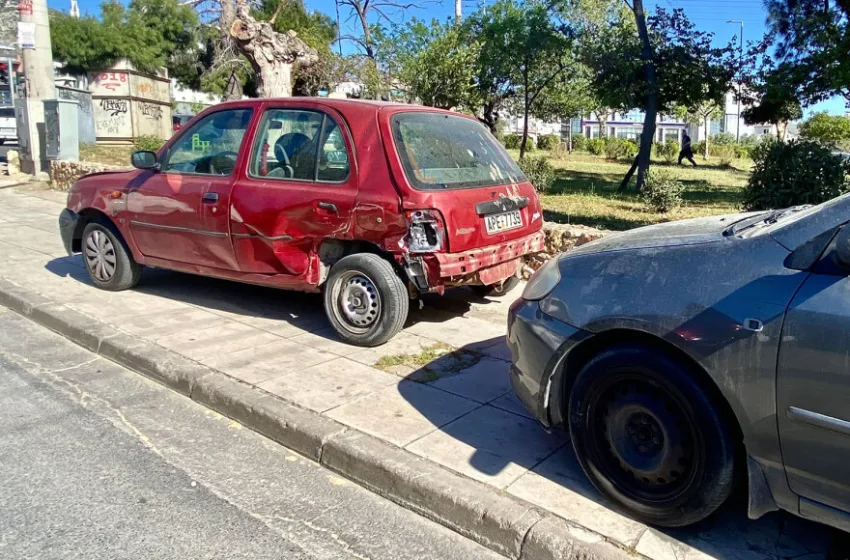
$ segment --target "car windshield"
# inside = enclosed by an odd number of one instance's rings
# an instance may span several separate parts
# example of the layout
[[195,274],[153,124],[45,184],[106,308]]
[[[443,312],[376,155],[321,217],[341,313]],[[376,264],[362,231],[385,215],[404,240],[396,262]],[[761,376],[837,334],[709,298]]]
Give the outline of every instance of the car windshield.
[[408,180],[414,188],[424,190],[453,189],[500,185],[524,181],[525,177],[510,156],[483,125],[465,117],[439,113],[411,112],[394,115],[391,121],[393,137]]

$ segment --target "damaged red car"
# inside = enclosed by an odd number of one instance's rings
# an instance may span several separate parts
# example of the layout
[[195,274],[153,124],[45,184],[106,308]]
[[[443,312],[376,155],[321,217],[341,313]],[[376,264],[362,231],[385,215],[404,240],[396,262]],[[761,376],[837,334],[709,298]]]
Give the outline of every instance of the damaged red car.
[[506,151],[480,122],[467,116],[420,106],[337,99],[288,98],[231,102],[208,108],[184,126],[158,153],[139,151],[132,155],[133,171],[95,173],[79,179],[70,190],[67,207],[60,216],[60,229],[68,254],[81,253],[93,283],[106,290],[125,290],[138,283],[143,265],[286,289],[322,293],[329,322],[344,340],[366,347],[385,343],[404,326],[412,298],[456,286],[473,286],[481,292],[505,292],[517,283],[523,255],[543,250],[542,211],[535,191]]

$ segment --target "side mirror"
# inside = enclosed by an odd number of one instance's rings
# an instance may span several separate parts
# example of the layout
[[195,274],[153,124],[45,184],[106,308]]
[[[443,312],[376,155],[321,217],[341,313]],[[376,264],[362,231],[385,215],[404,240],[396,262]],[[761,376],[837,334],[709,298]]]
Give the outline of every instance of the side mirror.
[[156,154],[154,152],[142,150],[133,152],[131,156],[131,162],[133,166],[139,169],[158,169],[158,163]]
[[846,226],[837,234],[835,242],[835,246],[833,254],[833,258],[838,265],[845,269],[850,270],[850,226]]

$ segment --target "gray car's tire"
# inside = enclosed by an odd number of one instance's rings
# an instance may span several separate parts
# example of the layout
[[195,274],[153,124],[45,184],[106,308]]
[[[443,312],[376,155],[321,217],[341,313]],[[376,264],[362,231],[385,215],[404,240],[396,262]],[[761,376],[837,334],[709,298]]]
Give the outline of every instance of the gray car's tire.
[[407,318],[409,309],[409,296],[405,286],[390,263],[376,254],[362,253],[344,257],[332,266],[324,291],[324,303],[326,314],[334,329],[344,341],[360,346],[371,347],[384,344],[401,330]]
[[480,296],[484,297],[491,296],[498,297],[506,294],[518,286],[520,282],[519,276],[512,276],[504,280],[503,284],[489,285],[482,285],[472,286],[473,290]]
[[85,267],[95,286],[104,290],[119,291],[131,288],[137,284],[141,276],[142,266],[135,262],[130,251],[119,232],[117,232],[112,224],[94,221],[85,226],[81,242],[81,250]]
[[735,443],[729,423],[712,396],[715,392],[683,362],[654,348],[638,345],[620,345],[605,350],[589,361],[576,376],[569,398],[569,430],[576,455],[585,473],[596,488],[615,505],[631,516],[650,524],[669,527],[685,526],[700,521],[716,510],[730,496],[735,480]]

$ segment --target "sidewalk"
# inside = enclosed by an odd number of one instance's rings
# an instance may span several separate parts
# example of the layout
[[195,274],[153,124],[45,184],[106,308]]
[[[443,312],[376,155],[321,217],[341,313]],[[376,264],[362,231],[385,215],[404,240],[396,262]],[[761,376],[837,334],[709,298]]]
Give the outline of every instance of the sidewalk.
[[[458,290],[443,298],[428,298],[423,309],[413,309],[405,330],[387,345],[369,350],[338,342],[324,317],[320,296],[290,293],[159,270],[146,270],[140,285],[130,292],[112,293],[92,288],[79,256],[66,257],[58,234],[57,217],[64,204],[65,194],[32,187],[0,188],[0,276],[11,289],[41,296],[41,305],[57,304],[90,318],[94,331],[102,323],[109,324],[110,336],[125,333],[141,344],[150,342],[349,428],[348,434],[365,433],[485,485],[496,498],[508,497],[531,511],[551,514],[589,531],[583,538],[610,543],[626,557],[638,553],[654,560],[712,558],[724,559],[825,558],[832,531],[779,512],[754,522],[747,520],[743,496],[732,500],[721,512],[693,529],[670,531],[652,529],[609,510],[579,469],[564,431],[544,432],[513,396],[507,376],[509,356],[504,341],[506,307],[518,292],[501,301],[479,299],[468,290]],[[405,504],[430,517],[427,504]],[[392,498],[392,489],[373,489]],[[469,528],[469,536],[484,541]]]

